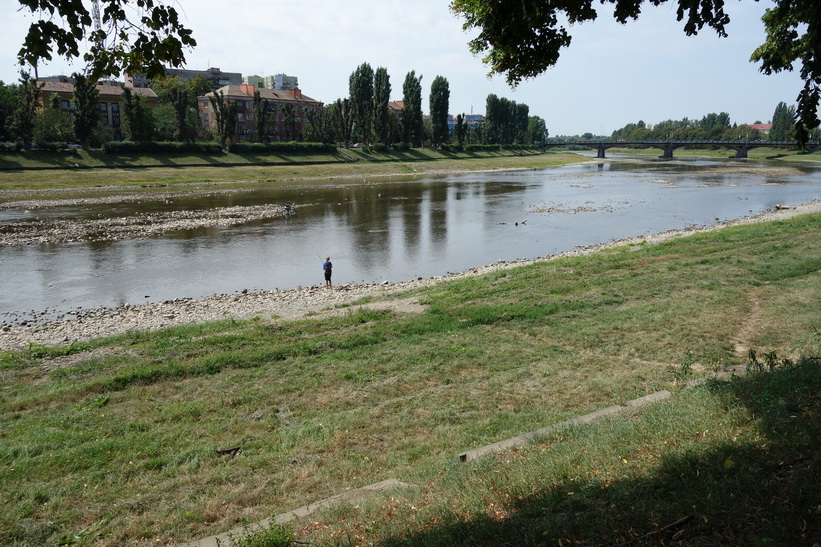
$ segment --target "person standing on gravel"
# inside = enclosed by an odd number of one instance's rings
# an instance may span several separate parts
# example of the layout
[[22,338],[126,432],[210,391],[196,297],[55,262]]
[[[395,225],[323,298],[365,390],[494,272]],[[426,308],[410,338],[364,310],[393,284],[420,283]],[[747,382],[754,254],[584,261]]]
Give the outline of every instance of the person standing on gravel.
[[332,284],[331,279],[333,266],[330,260],[330,257],[326,257],[325,261],[323,264],[323,268],[325,280],[325,284],[328,289],[332,288]]

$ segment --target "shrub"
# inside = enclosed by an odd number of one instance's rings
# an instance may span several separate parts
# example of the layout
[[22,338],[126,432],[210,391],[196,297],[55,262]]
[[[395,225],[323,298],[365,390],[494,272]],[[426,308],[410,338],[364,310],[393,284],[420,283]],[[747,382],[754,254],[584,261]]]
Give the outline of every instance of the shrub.
[[219,154],[223,151],[217,142],[168,142],[146,141],[111,141],[103,144],[102,149],[104,153],[111,154],[166,153],[192,153]]
[[293,141],[289,142],[259,143],[233,143],[228,148],[229,152],[238,153],[273,154],[282,153],[331,153],[336,150],[336,146],[332,144],[309,142],[298,142]]
[[468,144],[463,147],[465,151],[471,152],[486,151],[501,151],[502,148],[501,145],[491,144]]

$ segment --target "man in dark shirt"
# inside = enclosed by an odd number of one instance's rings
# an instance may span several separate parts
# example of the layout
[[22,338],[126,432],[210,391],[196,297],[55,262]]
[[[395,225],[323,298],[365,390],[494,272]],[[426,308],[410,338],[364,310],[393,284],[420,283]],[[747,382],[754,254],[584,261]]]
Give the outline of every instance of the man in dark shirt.
[[330,260],[330,257],[326,257],[324,264],[323,262],[323,266],[326,288],[330,289],[332,286],[331,280],[332,272],[332,268],[333,266]]

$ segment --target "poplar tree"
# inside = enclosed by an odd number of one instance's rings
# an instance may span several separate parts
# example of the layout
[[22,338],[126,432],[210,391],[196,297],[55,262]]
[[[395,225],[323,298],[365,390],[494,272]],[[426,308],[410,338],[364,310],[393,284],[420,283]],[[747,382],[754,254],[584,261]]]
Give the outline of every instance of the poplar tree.
[[796,120],[796,110],[794,106],[789,106],[783,102],[779,102],[774,112],[772,120],[772,126],[768,136],[769,140],[776,141],[790,140],[794,135],[793,127]]
[[344,147],[348,147],[351,141],[353,126],[353,119],[351,103],[350,99],[347,98],[343,99],[337,99],[328,109],[331,122],[338,144]]
[[404,103],[403,120],[403,138],[405,143],[412,146],[421,146],[423,134],[422,95],[421,75],[417,78],[413,70],[406,75],[403,85],[403,99]]
[[216,90],[209,98],[212,108],[215,123],[213,129],[216,133],[219,142],[222,148],[226,148],[229,141],[233,138],[236,127],[236,115],[237,107],[235,101],[226,101],[224,95],[221,91]]
[[450,94],[448,81],[444,77],[437,75],[432,82],[429,99],[430,112],[432,132],[432,142],[434,146],[439,146],[447,141],[449,137],[448,120],[449,98]]
[[374,96],[374,71],[368,63],[363,63],[350,75],[349,82],[349,91],[350,99],[353,111],[354,131],[357,136],[361,139],[361,142],[367,145],[371,143],[371,132]]
[[383,67],[378,67],[374,74],[373,111],[373,136],[380,142],[389,144],[390,122],[390,113],[388,104],[390,100],[391,86],[387,69]]
[[267,100],[263,99],[259,91],[255,90],[253,98],[254,116],[254,133],[256,142],[264,143],[268,141],[268,126],[270,125],[272,114],[270,105]]

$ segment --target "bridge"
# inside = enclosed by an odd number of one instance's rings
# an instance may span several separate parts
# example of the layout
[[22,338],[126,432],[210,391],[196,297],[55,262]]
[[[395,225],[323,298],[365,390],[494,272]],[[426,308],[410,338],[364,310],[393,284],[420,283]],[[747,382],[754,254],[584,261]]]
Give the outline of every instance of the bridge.
[[[618,141],[602,141],[598,142],[584,141],[564,141],[548,142],[544,144],[544,148],[569,147],[582,147],[597,150],[597,158],[605,158],[605,151],[610,148],[617,147],[621,148],[626,147],[660,148],[663,152],[661,158],[672,159],[674,150],[684,147],[694,147],[698,148],[721,147],[736,150],[735,158],[740,159],[748,158],[748,150],[764,147],[775,148],[802,149],[798,141],[767,141],[763,140],[747,141],[702,140],[692,141],[678,141],[674,140],[658,141],[649,140],[633,141],[620,140]],[[813,152],[821,149],[821,143],[811,142],[804,146],[805,152]]]

